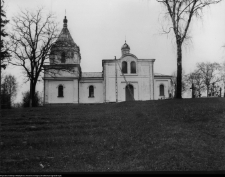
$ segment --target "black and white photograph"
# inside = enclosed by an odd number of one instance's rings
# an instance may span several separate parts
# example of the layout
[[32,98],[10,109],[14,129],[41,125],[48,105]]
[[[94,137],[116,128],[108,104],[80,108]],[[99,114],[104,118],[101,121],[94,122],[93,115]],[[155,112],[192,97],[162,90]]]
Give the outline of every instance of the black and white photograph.
[[161,173],[165,174],[178,173],[225,173],[225,0],[220,0],[1,0],[1,15],[0,96],[0,175],[63,175],[81,173],[99,174],[103,173],[130,174]]

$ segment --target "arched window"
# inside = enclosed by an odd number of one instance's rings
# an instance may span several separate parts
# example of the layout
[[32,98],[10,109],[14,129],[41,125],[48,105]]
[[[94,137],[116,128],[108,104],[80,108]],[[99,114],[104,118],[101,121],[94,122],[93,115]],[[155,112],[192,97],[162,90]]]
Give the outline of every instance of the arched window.
[[131,67],[131,73],[136,73],[136,64],[133,60],[130,65]]
[[164,85],[160,85],[160,96],[164,96]]
[[63,87],[64,86],[60,85],[58,87],[58,97],[63,97]]
[[127,63],[128,62],[124,61],[122,63],[122,73],[127,73]]
[[94,86],[89,86],[89,97],[94,97]]
[[65,63],[66,61],[65,56],[65,52],[62,52],[61,57],[61,63]]

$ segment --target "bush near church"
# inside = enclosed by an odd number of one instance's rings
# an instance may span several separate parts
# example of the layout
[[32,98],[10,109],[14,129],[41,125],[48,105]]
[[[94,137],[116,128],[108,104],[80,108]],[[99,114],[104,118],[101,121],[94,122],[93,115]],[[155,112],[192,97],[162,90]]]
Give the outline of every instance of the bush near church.
[[1,108],[4,109],[10,109],[11,108],[11,104],[10,95],[5,93],[2,93],[1,96]]
[[[23,98],[22,103],[23,107],[29,107],[30,92],[28,91],[24,93],[23,94]],[[39,91],[35,92],[34,101],[34,107],[37,107],[41,105],[41,97],[39,96],[39,92],[37,92]]]

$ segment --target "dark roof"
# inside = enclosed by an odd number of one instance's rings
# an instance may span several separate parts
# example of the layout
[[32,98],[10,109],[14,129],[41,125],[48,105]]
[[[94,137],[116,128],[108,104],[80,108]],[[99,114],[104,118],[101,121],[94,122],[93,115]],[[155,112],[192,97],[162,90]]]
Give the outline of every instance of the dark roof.
[[82,77],[102,77],[102,72],[82,72]]
[[125,40],[125,44],[122,46],[121,50],[125,49],[129,49],[130,51],[130,48],[128,44],[127,45]]
[[166,75],[158,73],[154,73],[154,77],[173,77],[170,75]]
[[79,48],[75,42],[74,41],[67,27],[67,24],[68,20],[66,19],[66,15],[63,21],[64,25],[63,23],[63,29],[61,31],[61,33],[60,33],[58,38],[53,46],[60,47],[66,46],[67,48],[67,46],[70,47],[74,47],[78,49],[79,49]]

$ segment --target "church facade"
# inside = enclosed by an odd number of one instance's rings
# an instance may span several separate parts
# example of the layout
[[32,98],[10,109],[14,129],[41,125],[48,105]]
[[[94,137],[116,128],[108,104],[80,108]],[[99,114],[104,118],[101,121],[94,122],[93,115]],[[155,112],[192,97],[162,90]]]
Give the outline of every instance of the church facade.
[[76,104],[81,103],[98,103],[117,102],[137,100],[152,100],[165,99],[173,97],[172,80],[171,81],[172,76],[159,74],[154,73],[154,65],[155,59],[140,59],[130,53],[130,46],[125,42],[121,49],[121,57],[117,59],[116,58],[112,59],[102,60],[102,72],[83,72],[80,65],[81,59],[80,49],[74,41],[67,27],[67,20],[65,16],[62,32],[61,32],[57,40],[52,46],[50,54],[50,65],[45,65],[45,71],[43,79],[44,81],[44,104],[72,103]]

